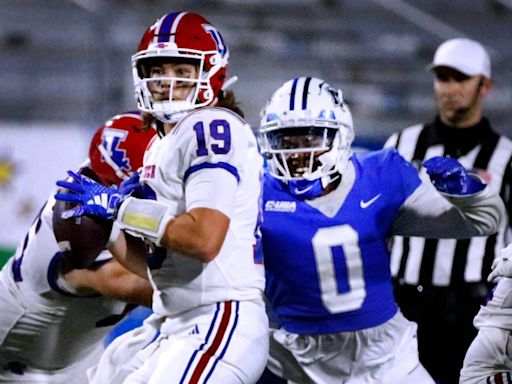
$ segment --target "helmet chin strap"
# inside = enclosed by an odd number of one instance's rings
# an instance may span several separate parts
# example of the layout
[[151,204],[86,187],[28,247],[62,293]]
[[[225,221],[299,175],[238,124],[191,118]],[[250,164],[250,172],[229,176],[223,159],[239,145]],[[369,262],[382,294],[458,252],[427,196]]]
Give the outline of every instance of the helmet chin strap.
[[166,118],[165,117],[163,123],[175,124],[177,123],[191,111],[192,110],[184,110],[186,111],[173,112],[175,113],[168,114],[164,114]]
[[303,200],[310,200],[319,197],[323,195],[326,188],[332,183],[341,178],[340,174],[336,172],[332,174],[323,176],[324,177],[313,179],[305,179],[289,180],[287,184],[288,190],[292,195],[298,199]]
[[291,195],[300,200],[310,200],[318,197],[323,195],[323,187],[321,179],[307,180],[309,179],[296,179],[294,180],[289,180],[287,184],[288,190]]
[[337,172],[332,174],[324,176],[321,179],[323,189],[325,189],[332,183],[336,181],[342,177],[343,176],[339,173]]
[[155,124],[157,129],[157,133],[160,138],[162,138],[165,136],[165,132],[164,123],[159,119],[155,116]]
[[237,81],[238,81],[238,76],[233,76],[231,77],[225,81],[221,89],[223,91],[227,90],[227,89]]
[[[290,193],[298,199],[305,200],[313,199],[323,195],[325,190],[328,186],[342,177],[341,172],[342,170],[337,168],[340,166],[337,151],[331,150],[317,157],[321,163],[321,167],[314,172],[310,174],[303,175],[302,179],[288,181],[288,189]],[[334,172],[321,176],[321,169],[328,170],[334,169]],[[343,164],[340,165],[344,167]]]
[[[156,118],[164,123],[175,124],[177,123],[190,112],[195,109],[193,107],[197,100],[199,91],[198,84],[191,88],[185,100],[173,100],[172,97],[175,81],[173,81],[169,93],[169,97],[167,100],[159,102],[162,106],[160,111],[156,112],[154,111],[150,111]],[[150,93],[149,89],[146,85],[146,91]]]

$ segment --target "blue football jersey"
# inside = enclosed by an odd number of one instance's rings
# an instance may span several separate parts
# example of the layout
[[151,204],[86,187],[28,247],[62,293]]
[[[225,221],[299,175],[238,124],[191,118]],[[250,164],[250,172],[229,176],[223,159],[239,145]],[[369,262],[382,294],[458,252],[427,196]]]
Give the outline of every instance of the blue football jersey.
[[289,193],[285,184],[266,173],[264,177],[263,200],[263,217],[261,225],[262,247],[266,272],[266,295],[286,331],[302,334],[323,334],[364,329],[384,323],[398,311],[394,298],[389,264],[390,256],[387,245],[395,217],[406,198],[414,192],[421,182],[415,169],[394,150],[386,150],[354,154],[350,160],[355,168],[355,181],[344,202],[333,217],[329,217],[305,201],[299,200]]

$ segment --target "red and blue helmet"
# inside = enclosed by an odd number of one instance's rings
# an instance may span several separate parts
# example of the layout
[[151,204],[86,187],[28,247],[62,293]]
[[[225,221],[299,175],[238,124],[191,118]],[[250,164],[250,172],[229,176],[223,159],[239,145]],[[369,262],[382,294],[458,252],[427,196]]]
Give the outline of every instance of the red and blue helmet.
[[[216,99],[223,86],[227,74],[229,50],[218,30],[199,14],[187,12],[177,12],[164,15],[144,32],[137,51],[132,57],[132,65],[136,99],[140,110],[151,114],[164,123],[173,123],[179,120],[186,112],[212,104]],[[173,77],[149,78],[148,65],[162,59],[192,61],[198,65],[199,77],[195,79]],[[151,81],[168,81],[172,86],[177,82],[192,82],[194,87],[185,101],[172,101],[172,91],[168,100],[160,101],[154,100],[148,86]]]
[[90,167],[99,177],[102,183],[108,185],[118,185],[124,180],[128,178],[142,166],[144,153],[146,148],[156,133],[156,129],[144,130],[142,117],[136,112],[130,112],[117,115],[111,118],[98,128],[92,139],[89,150]]

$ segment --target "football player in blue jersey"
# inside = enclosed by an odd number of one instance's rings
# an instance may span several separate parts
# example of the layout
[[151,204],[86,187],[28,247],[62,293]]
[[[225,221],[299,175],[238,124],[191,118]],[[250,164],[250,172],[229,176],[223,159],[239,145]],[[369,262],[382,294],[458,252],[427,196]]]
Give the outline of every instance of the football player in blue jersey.
[[394,235],[431,237],[464,238],[492,233],[497,230],[504,207],[499,197],[475,176],[469,173],[454,159],[440,157],[431,159],[422,165],[432,180],[422,176],[394,150],[388,149],[364,153],[351,153],[351,143],[354,137],[351,113],[341,92],[319,78],[301,77],[287,82],[275,92],[262,113],[262,122],[259,130],[261,151],[269,163],[263,179],[261,236],[266,272],[266,294],[280,324],[271,330],[268,368],[277,375],[295,383],[434,383],[417,358],[416,324],[404,318],[394,300],[390,271],[390,256],[387,240]]

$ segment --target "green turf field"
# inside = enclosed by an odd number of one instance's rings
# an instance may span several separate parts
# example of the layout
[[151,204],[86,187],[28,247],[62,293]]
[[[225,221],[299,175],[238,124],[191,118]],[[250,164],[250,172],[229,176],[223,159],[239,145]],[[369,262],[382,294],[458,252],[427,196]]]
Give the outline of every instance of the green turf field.
[[12,249],[4,248],[0,247],[0,265],[1,267],[14,252],[16,250]]

